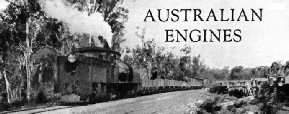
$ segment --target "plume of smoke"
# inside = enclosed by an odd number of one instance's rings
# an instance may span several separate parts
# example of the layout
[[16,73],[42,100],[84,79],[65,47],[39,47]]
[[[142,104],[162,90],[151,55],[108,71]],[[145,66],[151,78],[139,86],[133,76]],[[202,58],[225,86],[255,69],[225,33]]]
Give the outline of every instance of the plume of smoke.
[[6,9],[9,4],[10,3],[4,0],[0,0],[0,13],[4,10]]
[[[87,11],[78,11],[77,9],[66,3],[62,0],[42,0],[41,2],[45,13],[50,17],[55,18],[60,21],[66,23],[69,30],[69,32],[79,34],[85,33],[90,34],[94,36],[103,36],[104,40],[105,38],[109,45],[109,47],[111,47],[112,35],[111,28],[108,24],[108,23],[104,21],[104,17],[99,13],[96,12],[90,15],[89,16]],[[92,38],[96,41],[98,39]]]

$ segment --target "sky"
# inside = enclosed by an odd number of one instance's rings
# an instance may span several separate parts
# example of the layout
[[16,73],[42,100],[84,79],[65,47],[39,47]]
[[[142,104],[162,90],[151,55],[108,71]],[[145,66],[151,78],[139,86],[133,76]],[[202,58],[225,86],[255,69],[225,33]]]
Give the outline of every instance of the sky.
[[[179,50],[184,47],[185,44],[191,46],[192,51],[189,55],[196,56],[200,54],[205,64],[212,68],[222,68],[226,66],[232,68],[236,66],[252,67],[263,66],[270,66],[273,61],[282,61],[283,63],[289,60],[289,43],[289,38],[287,33],[289,32],[289,24],[288,17],[289,15],[288,0],[233,0],[126,0],[122,5],[130,11],[128,15],[129,19],[125,25],[126,29],[125,37],[127,40],[123,45],[130,47],[141,44],[140,39],[134,34],[141,31],[141,29],[137,29],[137,27],[141,28],[146,27],[146,39],[150,39],[154,38],[157,44],[157,45],[165,47],[167,51],[171,51],[173,47],[177,47],[172,51],[177,55],[181,55]],[[196,21],[198,22],[192,21],[187,22],[179,21],[174,23],[172,22],[143,22],[149,9],[153,12],[153,16],[157,18],[157,9],[162,9],[163,12],[167,9],[202,9],[202,14],[207,15],[212,8],[215,12],[216,16],[220,16],[219,9],[224,9],[229,12],[232,8],[236,10],[235,15],[238,15],[242,8],[246,11],[247,16],[251,17],[250,9],[253,9],[259,13],[259,8],[263,8],[262,17],[262,21],[248,22],[240,21],[242,22],[230,21],[226,22],[214,21],[204,22]],[[242,40],[239,42],[174,42],[165,43],[166,36],[165,29],[176,29],[181,30],[186,29],[190,30],[197,29],[201,30],[204,29],[211,29],[215,31],[218,29],[241,29]],[[179,14],[181,19],[185,16]]]

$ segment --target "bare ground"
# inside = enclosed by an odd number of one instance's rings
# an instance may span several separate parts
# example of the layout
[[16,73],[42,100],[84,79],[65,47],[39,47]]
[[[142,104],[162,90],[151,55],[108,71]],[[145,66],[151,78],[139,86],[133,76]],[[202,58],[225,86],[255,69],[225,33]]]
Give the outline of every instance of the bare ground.
[[78,113],[85,114],[140,114],[183,114],[189,109],[188,104],[195,101],[207,99],[215,95],[206,92],[208,91],[201,89],[199,90],[194,90],[180,91],[164,93],[157,94],[146,96],[141,97],[131,98],[120,100],[94,104],[85,106],[77,106],[73,107],[65,106],[59,106],[32,110],[17,112],[13,112],[15,113],[19,113],[23,114],[28,113],[37,113],[58,114],[56,113],[63,114]]

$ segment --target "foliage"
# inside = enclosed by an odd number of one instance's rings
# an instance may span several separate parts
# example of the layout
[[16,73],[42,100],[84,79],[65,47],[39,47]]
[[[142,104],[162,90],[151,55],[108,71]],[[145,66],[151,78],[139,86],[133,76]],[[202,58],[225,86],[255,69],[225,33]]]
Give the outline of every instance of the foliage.
[[230,80],[238,80],[236,79],[245,80],[250,80],[252,78],[265,78],[268,73],[269,67],[263,66],[258,67],[254,68],[244,68],[241,66],[237,66],[232,69],[228,78]]
[[[223,102],[223,98],[218,96],[218,97],[213,98],[215,99],[208,99],[202,103],[199,107],[199,108],[204,110],[209,113],[215,113],[216,111],[220,111],[222,107],[217,105],[222,102]],[[201,113],[201,110],[198,112]]]
[[[1,70],[1,74],[7,74],[7,78],[1,78],[1,85],[7,85],[5,89],[12,92],[7,96],[15,100],[12,96],[15,96],[12,91],[18,91],[14,93],[22,94],[24,91],[23,86],[26,90],[30,89],[34,91],[32,97],[37,95],[39,91],[50,91],[54,82],[54,75],[52,72],[56,71],[55,67],[56,57],[59,54],[64,55],[71,52],[73,44],[79,36],[71,35],[64,30],[64,24],[55,19],[47,17],[40,6],[39,0],[8,0],[10,3],[8,7],[0,15],[0,37],[1,37],[0,41],[1,69],[5,68],[5,71]],[[114,33],[114,44],[118,45],[124,41],[123,34],[124,29],[123,25],[127,20],[127,16],[128,10],[118,6],[123,2],[120,0],[113,0],[109,1],[97,0],[67,0],[75,5],[78,5],[79,10],[88,10],[90,13],[99,12],[103,14],[104,18],[111,26]],[[51,51],[46,53],[45,49]],[[30,88],[30,81],[32,85]],[[19,96],[21,99],[21,95],[17,95]],[[113,46],[117,48],[118,46]],[[43,92],[47,94],[49,93]]]
[[[70,34],[64,30],[65,26],[64,23],[52,18],[48,18],[41,8],[38,0],[8,0],[10,3],[6,10],[0,14],[0,53],[1,57],[0,66],[0,92],[4,92],[8,93],[8,98],[13,102],[24,99],[26,90],[31,89],[34,97],[38,96],[43,98],[50,94],[53,88],[54,78],[56,58],[57,55],[65,55],[71,52],[73,48],[73,43],[84,36]],[[146,28],[142,28],[140,33],[136,33],[137,37],[141,39],[142,43],[141,45],[130,49],[126,47],[123,51],[123,61],[137,69],[142,68],[147,69],[148,73],[158,72],[158,78],[166,78],[171,79],[184,80],[189,77],[193,77],[206,79],[212,82],[216,80],[247,80],[251,78],[264,77],[268,74],[270,68],[266,66],[261,66],[253,68],[245,68],[242,66],[233,67],[230,71],[229,67],[225,67],[221,69],[209,68],[202,59],[201,55],[193,56],[189,55],[193,51],[189,45],[186,45],[179,51],[185,55],[181,56],[174,55],[172,52],[164,52],[165,48],[158,46],[154,39],[150,40],[146,40]],[[125,29],[124,25],[128,18],[128,10],[121,6],[123,0],[66,0],[82,11],[87,11],[91,14],[97,12],[101,13],[103,16],[105,21],[111,26],[113,34],[112,49],[120,52],[120,44],[125,40],[124,35]],[[207,108],[212,106],[203,106]],[[210,105],[213,105],[213,100]],[[30,81],[32,86],[29,85]]]

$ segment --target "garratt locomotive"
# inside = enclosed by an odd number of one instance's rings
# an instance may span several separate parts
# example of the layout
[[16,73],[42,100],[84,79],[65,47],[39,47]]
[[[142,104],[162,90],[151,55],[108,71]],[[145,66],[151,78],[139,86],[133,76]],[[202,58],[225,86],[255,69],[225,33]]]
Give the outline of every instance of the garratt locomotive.
[[83,48],[78,48],[67,56],[57,56],[57,80],[55,86],[55,92],[61,94],[61,101],[70,102],[88,101],[103,100],[109,100],[113,98],[126,96],[128,94],[146,93],[155,92],[168,91],[189,89],[193,89],[202,88],[204,84],[203,79],[193,78],[187,78],[186,80],[160,79],[161,78],[152,79],[151,76],[152,71],[145,69],[141,68],[137,69],[130,66],[120,60],[120,53],[113,51],[109,49],[96,47],[87,47]]

